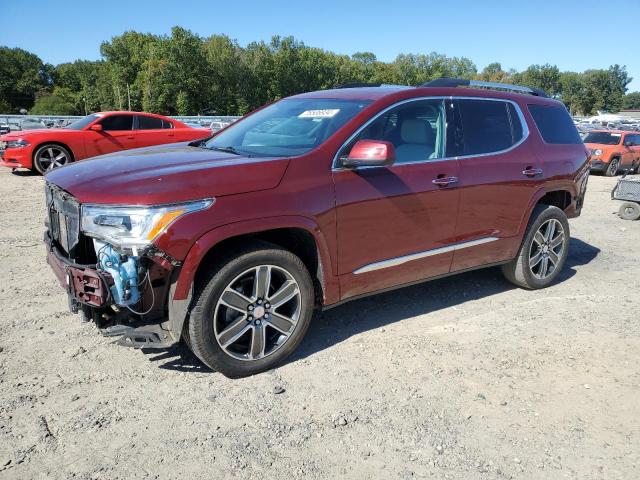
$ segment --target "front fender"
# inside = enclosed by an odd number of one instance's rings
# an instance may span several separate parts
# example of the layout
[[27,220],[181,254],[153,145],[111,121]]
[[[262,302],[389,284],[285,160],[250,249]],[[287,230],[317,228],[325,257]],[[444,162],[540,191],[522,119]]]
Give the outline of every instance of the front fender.
[[270,230],[285,228],[300,228],[310,233],[314,238],[318,252],[324,295],[324,303],[333,303],[339,301],[339,291],[338,282],[333,272],[329,249],[323,233],[317,223],[308,217],[298,216],[282,216],[257,219],[233,223],[218,227],[202,235],[194,244],[189,251],[184,261],[173,292],[172,301],[182,301],[188,298],[192,289],[196,273],[203,259],[212,248],[224,240],[248,234],[254,234]]

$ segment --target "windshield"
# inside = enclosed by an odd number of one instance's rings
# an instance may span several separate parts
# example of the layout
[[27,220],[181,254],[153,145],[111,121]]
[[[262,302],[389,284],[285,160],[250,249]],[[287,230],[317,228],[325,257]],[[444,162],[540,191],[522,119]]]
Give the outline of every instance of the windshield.
[[77,130],[81,130],[101,116],[96,114],[92,114],[77,120],[71,123],[64,128],[68,129]]
[[584,143],[588,143],[608,145],[619,145],[621,138],[621,134],[610,133],[606,132],[589,132],[584,139]]
[[337,130],[369,104],[367,100],[291,98],[279,101],[257,112],[244,120],[232,125],[205,143],[202,147],[228,149],[248,156],[294,156],[306,153],[324,142]]

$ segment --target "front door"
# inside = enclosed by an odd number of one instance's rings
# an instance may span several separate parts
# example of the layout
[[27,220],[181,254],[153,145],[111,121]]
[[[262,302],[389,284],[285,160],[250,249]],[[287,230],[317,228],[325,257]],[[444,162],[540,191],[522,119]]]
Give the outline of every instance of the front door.
[[[408,101],[388,109],[366,125],[340,152],[333,172],[337,213],[338,269],[341,279],[341,296],[345,298],[425,278],[449,273],[459,199],[456,181],[459,173],[458,160],[446,158],[446,138],[447,113],[444,100],[430,99]],[[396,161],[391,167],[342,168],[338,160],[347,154],[354,143],[361,139],[390,141],[395,147]]]
[[102,126],[103,130],[98,132],[90,131],[90,137],[87,143],[87,156],[89,157],[106,154],[122,150],[134,148],[138,147],[133,131],[133,122],[134,116],[125,114],[117,114],[107,116],[99,122]]

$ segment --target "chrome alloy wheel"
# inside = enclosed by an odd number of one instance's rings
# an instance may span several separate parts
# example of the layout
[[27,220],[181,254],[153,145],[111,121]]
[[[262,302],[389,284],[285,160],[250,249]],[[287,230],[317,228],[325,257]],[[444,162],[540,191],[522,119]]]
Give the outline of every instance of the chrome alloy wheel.
[[44,171],[49,171],[64,165],[68,162],[69,159],[66,152],[62,149],[52,145],[40,152],[37,159],[39,163]]
[[238,360],[254,361],[269,356],[285,344],[295,329],[302,310],[300,288],[293,276],[285,269],[272,265],[261,265],[247,270],[233,279],[224,290],[217,303],[214,313],[213,324],[216,341],[225,353]]
[[552,275],[558,266],[563,256],[566,240],[566,236],[561,222],[555,219],[550,219],[543,223],[534,235],[529,254],[529,267],[533,276],[539,279],[544,279]]

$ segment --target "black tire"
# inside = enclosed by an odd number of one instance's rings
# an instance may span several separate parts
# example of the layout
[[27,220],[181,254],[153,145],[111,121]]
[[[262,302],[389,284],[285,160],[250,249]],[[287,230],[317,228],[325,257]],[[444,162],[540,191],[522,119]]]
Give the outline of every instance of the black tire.
[[44,175],[46,172],[58,167],[70,163],[73,159],[71,152],[67,148],[57,144],[44,144],[35,151],[33,157],[33,166],[40,174]]
[[[528,289],[538,289],[547,287],[555,281],[563,268],[567,256],[570,238],[570,232],[568,220],[564,212],[555,206],[543,205],[537,205],[533,211],[525,233],[523,242],[516,258],[510,262],[502,266],[502,271],[507,280],[520,287]],[[544,228],[552,222],[556,230],[558,223],[562,228],[562,250],[551,250],[548,244],[545,252],[537,242],[539,231]],[[542,264],[535,262],[538,253],[544,256],[541,262],[546,262],[547,268],[552,268],[548,265],[553,264],[553,269],[547,276],[539,277],[537,274],[541,274]],[[553,253],[556,262],[554,265],[549,256]],[[540,233],[542,237],[546,237],[544,233]],[[547,260],[543,259],[546,252]]]
[[[204,364],[230,378],[250,376],[272,368],[279,364],[297,348],[307,331],[314,311],[314,290],[311,278],[303,262],[293,253],[272,244],[257,242],[239,250],[220,261],[219,265],[212,269],[199,287],[194,297],[194,305],[189,318],[187,343],[193,352]],[[269,268],[267,288],[263,304],[258,299],[261,295],[252,295],[249,307],[258,311],[258,304],[271,307],[271,320],[261,315],[262,325],[258,319],[251,320],[250,311],[244,314],[222,302],[222,294],[234,294],[238,291],[231,287],[243,281],[248,270]],[[295,296],[297,321],[291,328],[286,338],[270,322],[276,321],[276,306],[268,306],[268,299],[275,299],[275,292],[267,293],[277,275],[290,275],[289,281],[296,283]],[[247,332],[239,337],[238,344],[248,343],[246,354],[240,351],[231,351],[235,344],[224,350],[216,336],[216,328],[220,339],[232,324],[239,324],[238,331],[244,328]],[[262,357],[252,358],[254,342],[262,345]],[[254,341],[258,331],[264,331],[261,342]],[[254,289],[259,282],[257,272],[252,283]],[[270,337],[273,341],[270,354],[265,346],[269,344]],[[225,323],[230,316],[237,315]],[[241,320],[245,320],[248,324],[242,324]],[[284,288],[283,284],[275,290]],[[259,311],[264,315],[263,308]]]
[[610,162],[605,172],[605,176],[610,177],[616,176],[618,172],[619,168],[620,162],[619,158],[613,158]]
[[640,218],[640,204],[632,202],[624,202],[620,207],[619,211],[619,215],[621,219],[628,220],[636,220]]

